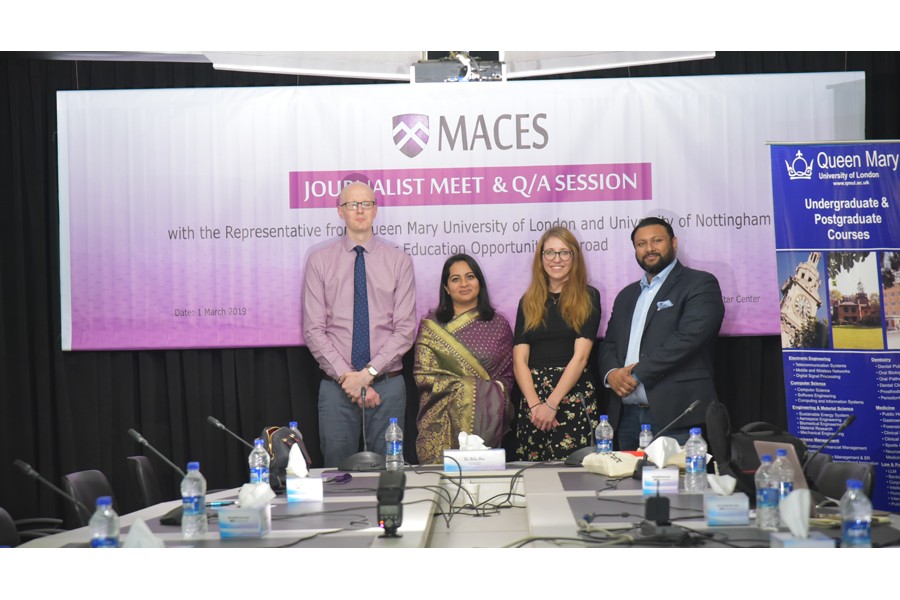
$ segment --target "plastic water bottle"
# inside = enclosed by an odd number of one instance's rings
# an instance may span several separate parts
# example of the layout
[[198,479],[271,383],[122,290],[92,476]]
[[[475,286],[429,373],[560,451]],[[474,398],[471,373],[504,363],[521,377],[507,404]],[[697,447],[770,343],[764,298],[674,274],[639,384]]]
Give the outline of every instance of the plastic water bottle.
[[766,454],[761,457],[761,464],[755,474],[756,498],[756,527],[761,530],[770,531],[777,531],[779,526],[779,502],[778,491],[772,484],[772,477],[771,468],[773,463],[771,455]]
[[653,434],[651,430],[651,424],[641,424],[641,431],[639,435],[639,449],[643,450],[649,446],[653,438]]
[[112,507],[112,498],[109,496],[102,496],[97,498],[96,505],[96,510],[90,519],[89,524],[89,528],[91,535],[91,547],[108,548],[114,548],[118,547],[120,527],[118,515]]
[[182,510],[181,529],[183,538],[188,539],[200,537],[206,534],[208,530],[208,526],[205,502],[207,486],[206,481],[199,469],[199,462],[189,462],[187,466],[187,473],[181,482]]
[[840,500],[840,510],[842,522],[842,532],[841,547],[856,548],[872,548],[871,536],[872,504],[862,490],[862,481],[852,479],[847,481],[847,490]]
[[608,415],[600,415],[598,424],[595,430],[595,453],[607,453],[612,452],[613,433],[613,429],[608,420]]
[[777,489],[779,502],[785,498],[793,491],[794,471],[787,458],[787,451],[779,448],[776,452],[776,458],[771,467],[772,481],[773,486]]
[[695,428],[690,429],[690,436],[684,447],[685,451],[685,473],[684,486],[686,492],[703,492],[706,488],[707,481],[706,474],[706,463],[707,445],[701,434],[701,428]]
[[397,417],[392,417],[385,433],[386,451],[386,470],[403,470],[403,433],[398,423]]
[[249,456],[249,483],[270,483],[269,472],[270,457],[265,447],[265,441],[258,437],[254,442],[254,447]]
[[289,424],[289,428],[293,434],[293,435],[297,437],[301,452],[307,465],[311,465],[312,461],[308,453],[308,451],[303,440],[303,436],[299,429],[297,421],[290,421]]

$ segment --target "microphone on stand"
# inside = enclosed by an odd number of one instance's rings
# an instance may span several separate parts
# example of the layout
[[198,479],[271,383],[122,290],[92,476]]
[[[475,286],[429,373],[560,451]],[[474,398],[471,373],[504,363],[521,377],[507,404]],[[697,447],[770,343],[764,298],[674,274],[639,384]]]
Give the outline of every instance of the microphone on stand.
[[253,450],[254,446],[233,432],[224,425],[218,420],[212,416],[208,416],[206,421],[215,427],[224,431],[233,437],[252,450]]
[[360,404],[362,412],[362,435],[365,449],[346,458],[338,465],[338,469],[342,471],[353,471],[360,472],[385,470],[385,457],[380,454],[368,451],[366,437],[365,400],[367,393],[367,386],[362,386],[360,394]]
[[14,462],[14,466],[24,473],[28,477],[36,480],[49,489],[68,500],[75,508],[76,513],[85,515],[89,519],[92,513],[84,504],[74,497],[45,479],[34,469],[27,463],[17,458]]
[[[694,401],[679,415],[653,436],[648,446],[661,436],[680,420],[695,409],[700,403],[700,399]],[[642,479],[642,470],[649,462],[645,453],[636,466],[632,478],[638,480]]]
[[815,457],[842,432],[850,426],[856,420],[856,415],[851,412],[839,427],[813,454],[809,456],[803,464],[802,468],[805,476],[806,469],[807,467]]
[[155,448],[138,432],[132,428],[128,429],[128,434],[137,442],[154,453],[168,465],[174,469],[182,478],[187,474],[173,462]]

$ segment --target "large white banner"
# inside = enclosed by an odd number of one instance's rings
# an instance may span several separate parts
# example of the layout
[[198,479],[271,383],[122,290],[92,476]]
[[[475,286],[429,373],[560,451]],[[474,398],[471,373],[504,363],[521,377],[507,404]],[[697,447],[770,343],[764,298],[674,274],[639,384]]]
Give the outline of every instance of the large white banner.
[[535,241],[557,222],[571,228],[585,248],[591,282],[602,294],[605,321],[615,293],[641,275],[630,244],[629,233],[639,218],[653,214],[671,220],[679,240],[679,260],[718,275],[727,309],[722,335],[778,334],[779,294],[776,288],[768,141],[858,139],[864,137],[864,75],[860,73],[455,84],[65,92],[58,93],[63,349],[107,349],[229,347],[302,344],[300,300],[305,261],[311,248],[343,233],[334,197],[346,181],[363,178],[374,186],[379,202],[375,231],[414,257],[419,315],[436,305],[441,265],[451,253],[468,252],[482,264],[494,303],[510,320],[528,283]]

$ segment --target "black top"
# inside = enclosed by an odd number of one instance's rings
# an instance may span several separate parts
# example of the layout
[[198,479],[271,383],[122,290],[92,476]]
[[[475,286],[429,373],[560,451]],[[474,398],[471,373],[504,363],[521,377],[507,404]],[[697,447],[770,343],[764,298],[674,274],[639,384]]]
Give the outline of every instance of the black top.
[[534,330],[524,331],[524,317],[521,298],[518,306],[514,336],[514,344],[526,344],[530,345],[529,368],[544,367],[565,367],[574,355],[574,343],[577,338],[586,338],[592,341],[596,339],[601,317],[600,292],[592,286],[588,286],[593,308],[588,318],[579,331],[575,331],[563,320],[558,307],[559,294],[549,293],[547,303],[547,315],[544,323]]

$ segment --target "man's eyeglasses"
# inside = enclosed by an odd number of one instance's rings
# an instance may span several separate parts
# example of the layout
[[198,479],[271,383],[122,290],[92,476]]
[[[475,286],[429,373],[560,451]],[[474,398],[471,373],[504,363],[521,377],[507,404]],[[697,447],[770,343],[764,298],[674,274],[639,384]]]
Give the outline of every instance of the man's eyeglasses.
[[558,257],[561,261],[565,262],[570,260],[574,253],[569,250],[554,251],[556,250],[545,250],[541,253],[545,260],[550,261],[554,260]]
[[350,210],[358,210],[360,207],[364,210],[370,210],[375,206],[376,202],[374,201],[367,201],[357,202],[347,202],[340,204],[341,207]]

